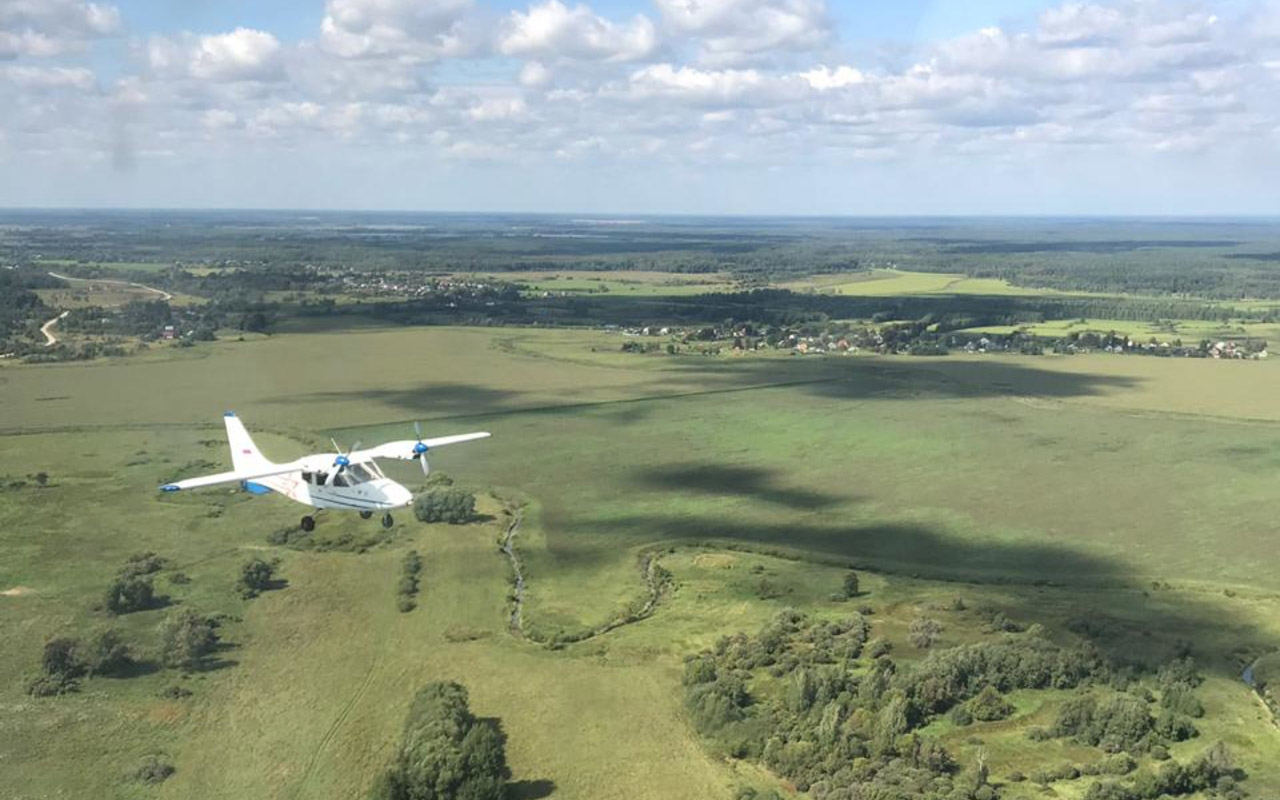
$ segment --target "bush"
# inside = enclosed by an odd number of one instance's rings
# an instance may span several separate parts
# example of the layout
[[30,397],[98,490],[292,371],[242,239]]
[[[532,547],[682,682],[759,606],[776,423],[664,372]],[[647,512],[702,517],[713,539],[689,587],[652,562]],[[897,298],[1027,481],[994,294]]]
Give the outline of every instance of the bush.
[[414,503],[414,515],[421,521],[427,523],[445,522],[451,524],[465,524],[475,519],[475,498],[473,494],[453,487],[433,488],[418,496]]
[[166,699],[181,699],[189,697],[193,694],[191,690],[185,688],[177,685],[171,685],[160,692],[159,697]]
[[41,663],[42,674],[29,682],[26,688],[29,694],[36,697],[54,696],[76,691],[79,687],[79,679],[87,670],[78,640],[61,636],[49,641],[44,646]]
[[276,562],[268,562],[259,558],[255,558],[244,564],[237,585],[237,590],[243,598],[252,598],[272,587],[276,568]]
[[90,642],[87,651],[87,670],[90,675],[119,675],[129,668],[133,662],[129,648],[117,630],[109,628],[99,632]]
[[133,777],[139,781],[150,784],[158,784],[169,778],[176,771],[173,766],[155,757],[151,757],[146,761],[133,773]]
[[845,598],[853,598],[859,594],[859,577],[857,573],[853,571],[849,571],[844,575],[842,583],[842,593]]
[[141,576],[122,576],[114,581],[108,589],[104,602],[105,607],[111,614],[118,615],[149,609],[159,605],[151,580]]
[[154,552],[148,551],[135,554],[129,557],[119,571],[120,577],[137,577],[154,573],[163,569],[168,562]]
[[205,664],[207,658],[216,650],[219,640],[216,621],[191,609],[183,609],[169,615],[160,626],[160,649],[161,661],[165,666],[190,670],[198,669]]
[[974,719],[986,722],[1004,719],[1014,712],[1014,706],[993,687],[988,685],[975,697],[969,701],[968,708]]
[[931,647],[936,643],[943,628],[935,619],[923,617],[919,617],[911,622],[908,634],[908,641],[918,649],[926,649]]
[[417,551],[409,551],[402,562],[402,575],[397,586],[397,607],[400,612],[411,612],[416,606],[415,598],[420,588],[420,575],[422,567],[422,560]]
[[965,706],[961,705],[953,708],[949,715],[951,722],[958,727],[964,727],[972,724],[974,720],[973,714]]

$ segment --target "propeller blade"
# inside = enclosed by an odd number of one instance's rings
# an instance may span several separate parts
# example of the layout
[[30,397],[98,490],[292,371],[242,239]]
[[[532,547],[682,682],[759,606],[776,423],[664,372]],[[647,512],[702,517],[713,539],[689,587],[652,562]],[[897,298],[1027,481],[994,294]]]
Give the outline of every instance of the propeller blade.
[[429,467],[427,459],[423,456],[419,458],[424,476],[427,476],[429,473]]
[[413,423],[414,429],[418,440],[421,441],[422,437],[421,425],[419,421],[415,420]]
[[330,441],[332,443],[336,453],[340,455],[342,454],[342,450],[337,443],[335,439],[331,437]]

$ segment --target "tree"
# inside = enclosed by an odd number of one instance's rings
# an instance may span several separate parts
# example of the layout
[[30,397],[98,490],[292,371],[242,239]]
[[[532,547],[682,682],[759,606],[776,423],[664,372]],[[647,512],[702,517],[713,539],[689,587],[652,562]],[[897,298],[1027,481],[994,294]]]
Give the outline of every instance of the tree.
[[414,514],[420,521],[429,523],[444,522],[451,524],[464,524],[472,521],[475,517],[475,495],[452,486],[432,489],[422,494],[414,501]]
[[466,689],[454,682],[436,682],[423,687],[415,697],[406,720],[401,744],[392,764],[376,783],[372,795],[377,800],[505,800],[507,793],[506,781],[510,774],[506,761],[502,737],[494,727],[476,719],[469,709]]
[[116,579],[107,590],[104,605],[110,613],[117,615],[148,609],[157,605],[154,589],[150,579],[137,576],[123,576]]
[[243,565],[237,588],[242,597],[251,598],[271,588],[276,567],[274,563],[258,558],[254,558]]
[[90,642],[87,649],[87,668],[90,675],[118,675],[132,664],[130,649],[117,630],[112,628],[108,628],[99,632]]
[[85,663],[80,651],[80,643],[75,639],[67,637],[60,637],[49,641],[45,645],[42,657],[42,668],[46,675],[55,677],[76,678],[84,674],[85,670]]
[[38,697],[52,696],[77,691],[79,684],[78,678],[84,674],[86,669],[78,640],[66,637],[61,637],[48,641],[44,646],[41,663],[42,674],[30,682],[27,687],[28,694]]
[[843,594],[845,598],[851,598],[859,595],[859,578],[857,573],[853,571],[848,571],[843,578],[842,588]]
[[160,651],[162,663],[166,666],[190,670],[201,667],[209,655],[215,651],[219,642],[217,622],[191,609],[182,609],[171,614],[161,623],[159,631],[161,640]]
[[1010,715],[1014,709],[1013,705],[992,686],[988,685],[975,697],[968,704],[969,710],[974,719],[981,721],[992,721],[1004,719]]
[[936,642],[942,630],[942,625],[932,618],[918,617],[911,623],[908,633],[908,639],[912,645],[920,649],[926,649],[932,647]]

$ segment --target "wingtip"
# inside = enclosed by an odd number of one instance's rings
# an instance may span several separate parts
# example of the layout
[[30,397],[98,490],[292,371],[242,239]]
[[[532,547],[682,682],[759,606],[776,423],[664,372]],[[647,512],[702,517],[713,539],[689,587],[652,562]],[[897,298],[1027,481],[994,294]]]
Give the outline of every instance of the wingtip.
[[163,492],[175,492],[180,490],[179,486],[175,484],[168,484],[159,488]]
[[236,413],[233,411],[227,411],[224,413],[224,417],[236,417]]

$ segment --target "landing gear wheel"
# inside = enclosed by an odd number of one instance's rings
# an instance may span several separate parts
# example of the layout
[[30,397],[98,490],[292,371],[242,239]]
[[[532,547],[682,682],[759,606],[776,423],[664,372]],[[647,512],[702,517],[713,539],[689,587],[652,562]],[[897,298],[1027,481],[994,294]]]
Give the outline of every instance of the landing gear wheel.
[[302,517],[300,525],[303,531],[310,532],[314,530],[315,526],[315,520],[311,515]]
[[391,528],[394,523],[391,513],[386,513],[382,518],[382,526],[387,529]]
[[373,512],[368,510],[358,512],[361,519],[366,520],[371,519]]

